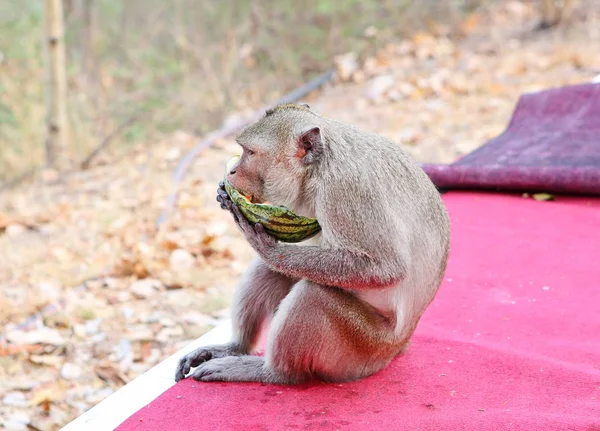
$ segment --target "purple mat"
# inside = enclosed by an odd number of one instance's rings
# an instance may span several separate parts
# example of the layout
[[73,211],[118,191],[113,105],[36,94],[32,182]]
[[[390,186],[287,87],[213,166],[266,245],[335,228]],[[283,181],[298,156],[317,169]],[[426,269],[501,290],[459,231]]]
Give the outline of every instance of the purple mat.
[[490,189],[507,191],[560,193],[582,195],[600,195],[600,84],[583,84],[522,95],[506,131],[478,149],[451,165],[426,164],[422,166],[439,189]]

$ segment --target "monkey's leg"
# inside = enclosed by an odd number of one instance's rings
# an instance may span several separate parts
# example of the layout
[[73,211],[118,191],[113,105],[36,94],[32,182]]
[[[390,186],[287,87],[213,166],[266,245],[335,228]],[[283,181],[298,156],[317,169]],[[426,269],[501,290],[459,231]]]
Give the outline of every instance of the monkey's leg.
[[201,347],[181,358],[177,367],[175,381],[183,379],[189,373],[191,368],[199,366],[203,362],[220,358],[247,354],[256,344],[262,322],[272,316],[280,302],[289,292],[296,281],[273,271],[266,266],[260,258],[255,258],[242,278],[234,295],[232,308],[233,312],[232,321],[234,335],[231,343]]
[[383,316],[370,306],[349,293],[337,288],[325,287],[301,280],[282,302],[272,322],[265,358],[247,355],[217,359],[201,364],[192,374],[194,379],[202,381],[257,381],[269,383],[290,384],[299,383],[315,377],[328,381],[352,381],[372,374],[384,367],[401,351],[407,338],[398,339],[394,334],[395,316]]

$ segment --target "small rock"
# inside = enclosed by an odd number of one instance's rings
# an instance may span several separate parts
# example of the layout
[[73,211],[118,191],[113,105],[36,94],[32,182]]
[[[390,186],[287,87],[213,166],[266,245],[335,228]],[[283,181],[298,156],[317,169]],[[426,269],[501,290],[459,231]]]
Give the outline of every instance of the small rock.
[[32,422],[29,416],[25,411],[20,411],[12,414],[6,419],[2,423],[3,429],[8,430],[15,431],[28,430],[28,425]]
[[131,341],[152,341],[155,337],[153,332],[148,327],[141,325],[131,327],[130,331],[131,333],[130,337]]
[[397,89],[391,89],[388,93],[388,99],[393,102],[395,102],[399,101],[403,97],[401,92]]
[[205,326],[213,324],[214,320],[213,318],[205,314],[199,312],[192,311],[185,313],[182,317],[183,322],[194,325],[199,326]]
[[181,149],[177,147],[173,147],[166,153],[165,158],[168,161],[173,161],[178,160],[181,156]]
[[364,71],[358,70],[353,74],[352,79],[353,82],[359,84],[363,83],[366,79],[366,75]]
[[423,139],[423,135],[418,131],[414,129],[410,128],[403,129],[398,138],[401,144],[408,145],[414,145],[418,143]]
[[171,290],[167,291],[166,296],[166,302],[171,306],[175,306],[185,308],[191,307],[194,303],[194,297],[185,289],[181,289],[177,290]]
[[24,394],[21,392],[13,391],[15,392],[8,392],[3,396],[2,402],[4,405],[16,407],[27,407],[29,404]]
[[122,303],[126,302],[132,299],[132,295],[130,292],[124,291],[119,291],[121,292],[117,292],[116,297],[117,302]]
[[99,318],[98,319],[90,320],[85,323],[84,328],[86,334],[88,335],[92,335],[97,334],[100,330],[100,326],[103,320],[103,319]]
[[369,57],[365,59],[363,66],[363,71],[368,74],[372,76],[375,72],[378,66],[378,62],[376,58],[374,57]]
[[397,54],[402,56],[403,55],[408,55],[413,54],[415,50],[415,46],[413,42],[408,40],[404,40],[397,46],[396,51]]
[[385,93],[388,90],[394,85],[395,80],[393,76],[389,75],[382,75],[374,78],[369,82],[366,95],[369,99],[373,100],[380,99]]
[[121,311],[125,320],[129,321],[132,320],[135,315],[135,311],[131,308],[127,306],[122,306],[121,309]]
[[106,288],[111,289],[118,289],[120,286],[121,280],[115,277],[107,277],[103,279],[103,284]]
[[13,238],[18,236],[22,234],[27,231],[27,228],[23,225],[16,223],[12,223],[5,227],[5,234],[9,237]]
[[368,26],[364,31],[364,36],[368,38],[371,38],[376,36],[378,32],[378,30],[377,28],[373,26]]
[[167,327],[160,330],[156,337],[156,340],[163,343],[167,343],[169,341],[173,338],[178,338],[182,337],[184,333],[182,328],[179,326],[174,327]]
[[39,286],[40,295],[44,298],[50,300],[56,300],[59,296],[59,290],[58,286],[54,283],[50,282],[42,282]]
[[334,57],[334,61],[336,69],[337,75],[343,82],[349,80],[353,73],[357,70],[359,66],[356,53],[352,52],[344,54]]
[[6,339],[13,344],[27,345],[40,344],[47,344],[57,346],[61,346],[66,343],[58,331],[47,327],[42,327],[42,328],[30,331],[24,331],[16,330],[7,332]]
[[91,405],[95,405],[97,404],[109,396],[115,391],[109,387],[107,387],[102,389],[94,391],[94,392],[90,394],[85,397],[86,402]]
[[171,254],[169,258],[169,266],[171,270],[176,272],[189,270],[195,263],[195,259],[191,253],[186,250],[182,249],[175,249]]
[[114,348],[114,352],[116,356],[116,361],[118,361],[122,371],[127,371],[130,367],[134,359],[132,346],[130,341],[124,339],[120,341],[119,345]]
[[147,278],[147,279],[138,280],[133,283],[130,287],[132,294],[138,299],[146,299],[156,294],[162,283],[159,280]]
[[24,391],[28,391],[40,385],[40,382],[36,380],[28,379],[14,380],[14,378],[10,383],[10,385],[11,389]]
[[81,367],[73,363],[68,363],[64,364],[61,368],[60,373],[63,378],[67,380],[75,380],[79,379],[82,375],[82,371]]
[[164,317],[159,319],[159,323],[164,327],[169,327],[176,326],[177,322],[173,319],[166,317]]
[[227,232],[228,228],[229,225],[225,223],[221,222],[216,222],[209,225],[206,230],[207,235],[215,236],[219,236],[223,235]]
[[41,173],[40,175],[43,182],[48,184],[56,182],[59,178],[59,174],[56,170],[50,169],[44,169]]

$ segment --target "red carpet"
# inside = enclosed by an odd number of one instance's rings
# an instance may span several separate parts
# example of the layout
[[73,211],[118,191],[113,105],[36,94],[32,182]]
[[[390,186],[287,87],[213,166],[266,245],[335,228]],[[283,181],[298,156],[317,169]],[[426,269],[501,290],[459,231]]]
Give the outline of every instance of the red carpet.
[[451,257],[445,281],[438,295],[425,314],[406,354],[396,359],[388,368],[365,380],[349,384],[316,384],[294,387],[233,383],[199,383],[192,380],[182,381],[125,421],[117,430],[313,430],[545,430],[600,430],[600,199],[561,198],[553,202],[540,202],[515,196],[482,193],[450,192],[443,196],[451,215],[453,233]]

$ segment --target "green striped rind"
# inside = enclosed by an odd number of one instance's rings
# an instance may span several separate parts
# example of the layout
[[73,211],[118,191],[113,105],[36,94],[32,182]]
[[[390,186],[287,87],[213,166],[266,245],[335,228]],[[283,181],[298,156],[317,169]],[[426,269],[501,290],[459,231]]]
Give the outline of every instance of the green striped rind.
[[[259,223],[263,224],[266,232],[282,241],[291,243],[303,241],[319,233],[321,228],[316,219],[300,216],[295,214],[286,207],[263,204],[255,204],[251,202],[234,188],[225,178],[225,188],[233,203],[237,205],[247,220],[254,224]],[[229,161],[227,165],[228,172],[240,156],[236,156]]]

